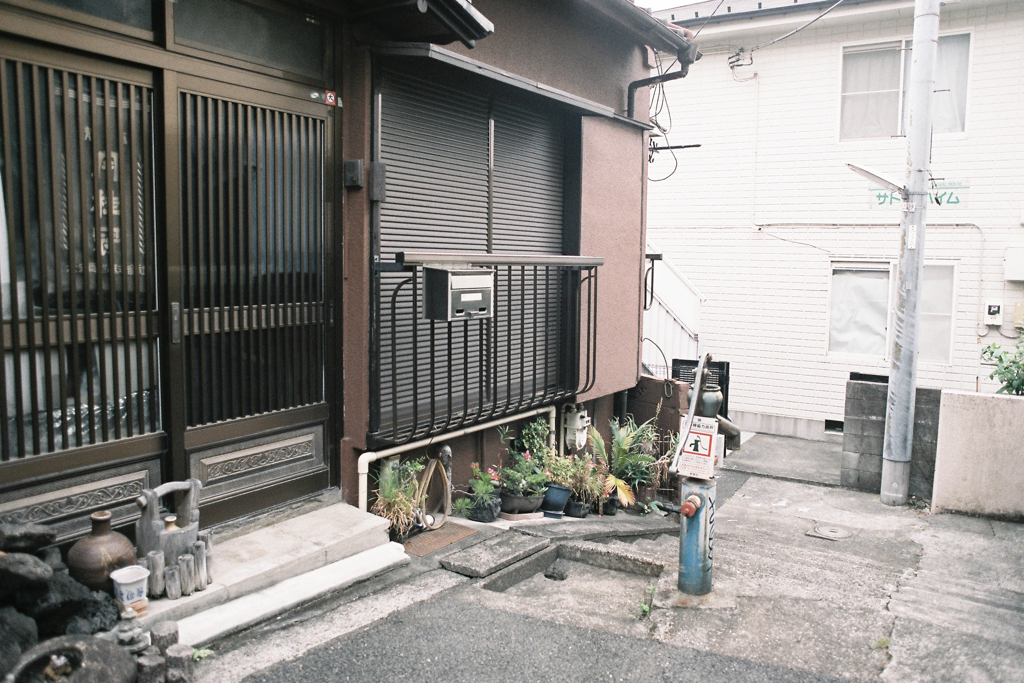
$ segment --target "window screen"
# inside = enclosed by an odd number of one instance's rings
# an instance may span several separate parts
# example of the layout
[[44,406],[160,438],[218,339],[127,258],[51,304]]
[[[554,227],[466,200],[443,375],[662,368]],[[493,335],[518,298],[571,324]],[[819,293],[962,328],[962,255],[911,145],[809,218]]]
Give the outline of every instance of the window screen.
[[869,138],[888,137],[898,134],[898,123],[900,100],[901,53],[898,44],[883,46],[876,46],[870,49],[849,50],[844,53],[843,64],[841,138]]
[[44,2],[90,15],[145,30],[153,30],[152,11],[152,0],[44,0]]
[[829,336],[829,352],[836,352],[884,357],[886,353],[889,289],[889,270],[887,265],[871,268],[856,268],[834,267],[832,273],[832,285]]
[[[906,133],[907,100],[912,56],[912,40],[898,42],[846,48],[843,55],[840,136],[845,139],[882,138]],[[969,33],[939,37],[935,75],[935,89],[933,103],[933,131],[938,133],[961,132],[965,130],[970,41]]]
[[[965,127],[970,37],[969,33],[949,36],[941,36],[938,41],[937,59],[935,67],[935,87],[933,101],[933,131],[937,133],[963,132]],[[912,52],[908,51],[905,56],[904,75],[904,83],[909,84],[910,69]],[[903,97],[903,130],[906,131],[907,94],[905,85]],[[907,41],[907,49],[912,48],[912,41]]]
[[954,267],[950,265],[924,265],[921,286],[918,334],[919,360],[926,362],[949,363],[951,346],[954,305]]
[[275,67],[292,73],[322,79],[325,49],[323,28],[319,23],[305,16],[283,13],[233,0],[178,0],[174,5],[174,30],[177,43]]

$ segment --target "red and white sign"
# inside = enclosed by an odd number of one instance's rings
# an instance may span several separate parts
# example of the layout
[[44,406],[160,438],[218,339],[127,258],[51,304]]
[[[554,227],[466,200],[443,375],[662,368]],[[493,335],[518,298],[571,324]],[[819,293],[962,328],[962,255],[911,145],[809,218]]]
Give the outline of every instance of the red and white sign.
[[713,477],[714,471],[716,447],[718,439],[718,421],[713,418],[695,417],[691,429],[683,442],[677,470],[679,476],[709,479]]
[[329,106],[337,106],[337,97],[335,92],[329,90],[325,92],[325,103]]

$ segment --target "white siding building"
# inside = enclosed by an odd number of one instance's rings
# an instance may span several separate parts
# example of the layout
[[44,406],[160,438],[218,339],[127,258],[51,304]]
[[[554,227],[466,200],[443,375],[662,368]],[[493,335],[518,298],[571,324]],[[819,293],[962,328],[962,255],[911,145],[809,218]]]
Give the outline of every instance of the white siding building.
[[[701,292],[700,349],[731,363],[730,413],[747,429],[817,438],[829,421],[843,421],[845,386],[851,372],[887,376],[901,201],[845,167],[848,162],[870,167],[903,184],[908,150],[900,118],[913,24],[913,1],[852,0],[787,39],[751,53],[750,49],[787,33],[823,12],[832,2],[726,0],[696,39],[704,54],[685,79],[665,84],[665,95],[676,120],[667,143],[701,147],[676,151],[680,166],[667,180],[649,185],[648,236]],[[932,160],[934,187],[927,217],[926,260],[918,386],[991,392],[997,388],[979,354],[986,344],[1014,345],[1015,326],[1024,325],[1024,169],[1024,3],[1019,0],[955,0],[942,7]],[[713,0],[655,14],[696,31],[719,2]],[[672,156],[662,150],[649,169],[654,181],[673,170]],[[987,304],[1002,305],[996,324],[986,324]]]

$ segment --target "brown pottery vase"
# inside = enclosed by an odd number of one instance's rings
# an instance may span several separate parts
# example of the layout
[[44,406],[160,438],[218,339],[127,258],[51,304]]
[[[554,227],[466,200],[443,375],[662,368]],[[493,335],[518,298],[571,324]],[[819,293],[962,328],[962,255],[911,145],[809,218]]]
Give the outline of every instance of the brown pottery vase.
[[111,572],[123,567],[134,565],[136,560],[134,547],[127,537],[111,529],[111,514],[108,510],[91,514],[92,526],[91,534],[77,541],[71,548],[68,554],[68,565],[70,576],[93,590],[112,592]]

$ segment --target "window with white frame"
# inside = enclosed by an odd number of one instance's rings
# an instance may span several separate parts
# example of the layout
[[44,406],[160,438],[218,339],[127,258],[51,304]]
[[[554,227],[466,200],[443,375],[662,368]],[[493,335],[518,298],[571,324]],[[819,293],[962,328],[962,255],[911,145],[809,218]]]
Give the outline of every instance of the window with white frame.
[[[907,89],[912,59],[912,41],[907,40],[848,47],[843,49],[840,139],[882,138],[906,134]],[[970,34],[940,36],[938,44],[933,105],[933,133],[961,132],[965,130],[970,44]]]
[[[892,287],[892,264],[886,262],[868,263],[832,264],[832,274],[828,346],[829,353],[857,355],[878,359],[888,356],[890,312],[894,303]],[[952,343],[954,312],[955,269],[953,265],[925,264],[921,284],[918,336],[919,360],[932,363],[949,363]]]

